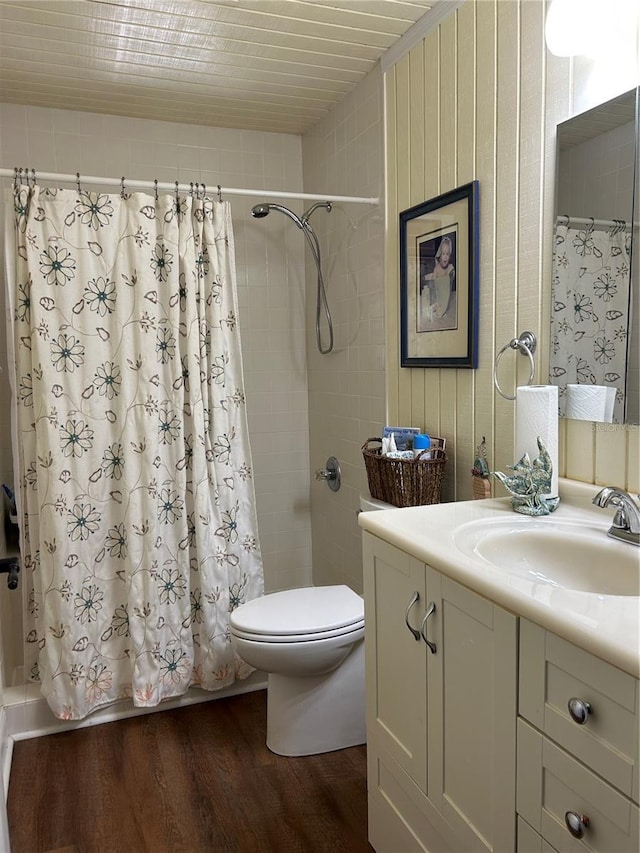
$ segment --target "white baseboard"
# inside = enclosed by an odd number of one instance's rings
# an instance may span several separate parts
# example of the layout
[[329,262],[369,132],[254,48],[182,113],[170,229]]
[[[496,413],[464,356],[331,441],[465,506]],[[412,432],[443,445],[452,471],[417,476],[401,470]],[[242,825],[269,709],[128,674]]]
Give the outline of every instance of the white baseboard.
[[[67,721],[56,719],[42,695],[38,685],[31,683],[20,687],[8,688],[4,690],[5,714],[4,720],[5,730],[5,739],[9,742],[43,736],[58,732],[78,729],[135,716],[168,710],[264,689],[267,687],[267,677],[264,673],[256,671],[246,679],[216,691],[207,691],[194,687],[182,696],[167,700],[154,707],[135,708],[129,700],[123,700],[97,710],[83,720]],[[7,767],[4,784],[8,785],[9,771]],[[9,754],[9,766],[12,758]]]

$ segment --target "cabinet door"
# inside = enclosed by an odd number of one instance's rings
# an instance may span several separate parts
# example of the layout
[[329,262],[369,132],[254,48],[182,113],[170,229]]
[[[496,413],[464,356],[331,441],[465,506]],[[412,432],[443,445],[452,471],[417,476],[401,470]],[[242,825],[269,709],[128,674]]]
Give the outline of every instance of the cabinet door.
[[426,638],[436,643],[435,654],[428,650],[428,796],[451,827],[459,841],[459,851],[505,851],[515,849],[515,809],[517,662],[517,617],[428,567],[426,571],[428,599],[435,602],[436,610],[425,626]]
[[[365,635],[367,702],[367,732],[370,745],[376,744],[392,757],[415,782],[422,791],[426,791],[426,728],[427,694],[425,648],[418,631],[425,608],[425,583],[424,564],[396,548],[365,532],[363,538],[365,607]],[[413,635],[405,620],[415,629],[418,639]],[[376,749],[370,748],[371,756]]]

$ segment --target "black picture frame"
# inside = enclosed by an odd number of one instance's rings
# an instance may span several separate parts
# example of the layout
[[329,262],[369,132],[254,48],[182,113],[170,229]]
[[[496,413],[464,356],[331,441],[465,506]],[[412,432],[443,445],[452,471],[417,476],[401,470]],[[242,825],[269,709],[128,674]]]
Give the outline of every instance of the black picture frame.
[[400,285],[401,367],[428,367],[477,368],[478,306],[479,182],[474,181],[401,212],[399,216],[400,240]]

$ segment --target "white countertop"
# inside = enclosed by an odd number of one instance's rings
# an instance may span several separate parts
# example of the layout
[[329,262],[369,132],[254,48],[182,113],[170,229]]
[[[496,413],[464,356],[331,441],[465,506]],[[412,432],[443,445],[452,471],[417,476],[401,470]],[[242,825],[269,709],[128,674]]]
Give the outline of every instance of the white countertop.
[[[560,479],[561,503],[548,519],[586,522],[590,531],[612,544],[612,558],[617,547],[631,550],[638,560],[638,596],[610,595],[567,589],[508,572],[463,551],[456,542],[455,532],[470,522],[514,517],[509,497],[359,513],[359,524],[363,529],[423,561],[439,571],[518,615],[523,616],[635,676],[640,678],[640,548],[613,542],[606,535],[612,521],[614,508],[600,509],[591,504],[591,500],[601,487]],[[617,571],[613,558],[610,571]]]

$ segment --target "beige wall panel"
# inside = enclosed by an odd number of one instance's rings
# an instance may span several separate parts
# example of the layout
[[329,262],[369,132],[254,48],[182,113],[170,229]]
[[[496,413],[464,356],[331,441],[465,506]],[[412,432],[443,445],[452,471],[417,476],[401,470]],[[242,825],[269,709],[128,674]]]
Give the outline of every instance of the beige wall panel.
[[476,174],[475,162],[477,145],[476,134],[476,26],[476,4],[466,3],[457,11],[458,31],[457,68],[457,185],[463,185],[474,179]]
[[[457,187],[457,141],[458,137],[457,108],[457,12],[444,20],[440,28],[440,194],[447,192]],[[439,431],[441,436],[446,438],[449,445],[455,443],[457,414],[456,407],[456,369],[445,368],[437,371],[439,375],[440,389]],[[455,476],[457,453],[449,452],[442,492],[444,500],[449,501],[455,499]]]
[[440,163],[440,192],[443,193],[457,187],[457,99],[458,95],[457,78],[457,12],[444,20],[440,28],[440,136],[441,140]]
[[[550,334],[550,324],[548,320],[551,314],[551,286],[553,250],[553,225],[555,217],[555,182],[557,150],[557,125],[566,118],[570,111],[571,97],[571,64],[567,58],[556,57],[547,51],[544,56],[545,101],[544,122],[544,146],[542,170],[543,177],[542,188],[543,195],[542,268],[541,320],[537,358],[539,382],[548,382]],[[564,475],[566,432],[560,429],[559,466],[559,473]]]
[[[398,213],[411,206],[411,110],[412,106],[410,84],[410,58],[407,54],[396,64],[396,93],[397,103],[396,122],[397,144],[397,195]],[[398,425],[406,425],[412,416],[411,395],[411,369],[400,369],[398,378],[399,400]],[[395,298],[396,326],[398,325],[399,309],[399,254],[396,252],[395,289]],[[389,227],[398,231],[398,216],[389,221]],[[399,364],[399,349],[396,355]]]
[[[424,114],[425,80],[423,56],[424,52],[423,43],[419,43],[409,54],[410,85],[411,114],[410,119],[411,149],[411,158],[410,207],[425,201],[424,190],[425,155]],[[411,393],[411,410],[410,421],[406,425],[424,428],[425,393],[423,371],[419,369],[410,369]]]
[[439,32],[435,31],[429,34],[424,41],[424,70],[425,74],[424,103],[422,107],[425,147],[424,199],[429,199],[440,195],[440,153],[441,149],[440,84],[442,69]]
[[[497,190],[496,197],[497,225],[495,248],[497,258],[496,269],[495,332],[497,351],[522,330],[516,329],[518,286],[518,233],[519,209],[518,205],[519,175],[518,161],[520,138],[519,105],[520,75],[519,48],[520,44],[519,23],[520,4],[515,2],[498,2],[497,13],[498,80],[497,93]],[[496,411],[494,468],[502,470],[514,462],[513,455],[515,403],[504,399],[498,395],[495,399]],[[503,355],[500,365],[500,384],[507,394],[515,394],[517,358],[524,358],[515,352],[509,351]],[[504,493],[500,486],[498,494]]]
[[626,490],[640,496],[640,427],[637,425],[627,426],[627,442],[628,446],[627,451],[627,467]]
[[[547,320],[551,313],[551,285],[553,246],[553,224],[555,216],[555,182],[557,151],[557,125],[566,118],[570,111],[571,93],[571,67],[569,59],[557,57],[547,52],[545,56],[545,134],[543,195],[542,274],[541,324],[538,345],[537,361],[540,382],[547,381],[549,364],[550,329]],[[568,422],[562,420],[559,426],[559,475],[567,476],[567,451],[568,433],[566,427]]]
[[627,461],[626,446],[624,452],[620,452],[620,444],[626,445],[626,441],[621,441],[622,435],[609,424],[589,424],[595,433],[595,471],[594,482],[603,486],[627,482]]
[[595,482],[595,436],[592,423],[586,421],[564,420],[565,440],[565,475],[569,478],[591,483]]
[[425,412],[427,403],[425,396],[424,370],[416,368],[409,369],[411,386],[411,407],[410,422],[401,425],[405,426],[419,427],[422,431],[427,430],[425,423]]
[[440,394],[441,435],[447,439],[447,461],[442,488],[442,502],[456,500],[455,488],[456,480],[456,471],[459,464],[464,464],[464,460],[460,460],[457,445],[457,433],[456,428],[458,420],[458,391],[457,375],[460,371],[453,369],[441,370],[442,378]]
[[[556,146],[556,126],[586,104],[581,92],[593,84],[591,64],[555,57],[546,51],[544,37],[545,0],[469,0],[423,39],[421,58],[424,70],[424,168],[409,166],[409,175],[400,154],[416,142],[415,126],[402,116],[401,92],[410,71],[399,65],[387,73],[388,88],[399,68],[397,113],[387,123],[387,177],[389,193],[398,186],[398,207],[389,219],[387,295],[389,398],[400,422],[406,416],[418,426],[447,438],[450,460],[444,489],[445,499],[470,497],[469,471],[476,445],[486,435],[490,469],[503,469],[514,462],[515,403],[503,399],[494,389],[492,371],[496,352],[527,327],[538,335],[535,382],[547,382]],[[475,178],[479,181],[480,231],[479,363],[477,371],[399,369],[397,211],[406,208],[422,182],[426,200]],[[616,485],[639,489],[640,430],[619,427],[606,431],[594,431],[590,423],[562,422],[560,429],[560,475],[595,483],[601,478]],[[508,394],[529,377],[529,359],[508,350],[501,361],[500,384]],[[421,61],[415,47],[409,63],[412,76]],[[412,98],[411,121],[418,120],[419,104]],[[405,198],[402,187],[409,187],[411,195]]]
[[475,385],[475,434],[473,438],[475,446],[485,437],[488,445],[487,451],[490,465],[495,457],[493,442],[494,430],[494,390],[492,372],[495,355],[495,297],[496,263],[495,245],[496,225],[497,142],[496,133],[496,21],[497,9],[495,0],[487,0],[476,5],[477,56],[476,61],[476,175],[479,180],[479,225],[480,239],[478,368]]
[[[425,141],[425,154],[424,197],[425,201],[440,195],[440,172],[439,168],[441,147],[440,98],[440,86],[441,70],[439,33],[436,31],[429,34],[424,43],[425,92],[424,104],[422,110]],[[439,395],[441,372],[438,368],[414,371],[423,379],[425,408],[422,418],[422,425],[429,434],[442,436],[440,417],[440,399]]]
[[410,193],[407,206],[413,206],[425,200],[424,193],[425,151],[424,116],[425,79],[424,74],[423,44],[422,42],[411,50],[409,57],[410,95]]
[[397,300],[398,286],[398,260],[399,256],[398,229],[391,224],[397,222],[398,212],[396,167],[397,159],[396,116],[397,110],[396,87],[396,71],[394,66],[384,77],[385,103],[385,153],[386,163],[385,176],[386,218],[387,224],[385,255],[385,319],[387,418],[389,423],[397,422],[398,414],[399,388],[399,337]]
[[[539,338],[543,322],[548,326],[548,316],[542,321],[541,312],[542,272],[542,224],[544,159],[544,77],[538,71],[544,67],[544,4],[527,2],[521,5],[520,29],[522,34],[520,57],[521,71],[520,86],[519,195],[519,211],[527,214],[518,216],[517,305],[516,331],[532,330]],[[517,357],[517,385],[527,384],[530,374],[529,358]],[[540,355],[535,361],[538,368],[534,381],[546,383],[546,377],[540,374]]]
[[[464,185],[475,179],[476,174],[475,159],[477,143],[476,134],[476,81],[475,30],[476,4],[469,3],[462,6],[458,11],[457,90],[457,185]],[[473,462],[475,447],[475,391],[476,371],[467,369],[456,370],[457,378],[456,446],[455,487],[454,495],[459,499],[472,499],[472,483],[470,472]]]

